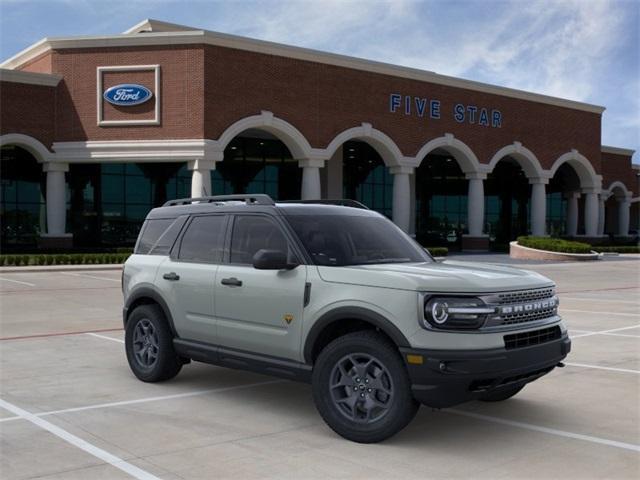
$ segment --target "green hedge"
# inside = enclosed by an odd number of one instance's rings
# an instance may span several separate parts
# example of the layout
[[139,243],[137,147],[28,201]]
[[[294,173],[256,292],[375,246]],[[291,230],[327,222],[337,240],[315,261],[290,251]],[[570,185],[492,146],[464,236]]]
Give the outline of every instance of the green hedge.
[[640,246],[636,245],[634,246],[593,246],[593,250],[600,253],[625,253],[640,254]]
[[0,255],[0,266],[55,265],[76,265],[99,264],[119,264],[124,263],[131,253],[74,253],[72,254],[31,254],[9,255]]
[[448,248],[444,247],[425,247],[425,249],[429,251],[432,256],[436,257],[447,256],[448,254]]
[[517,243],[522,246],[535,249],[555,252],[584,254],[592,251],[592,246],[586,243],[564,240],[555,238],[522,236],[517,238]]

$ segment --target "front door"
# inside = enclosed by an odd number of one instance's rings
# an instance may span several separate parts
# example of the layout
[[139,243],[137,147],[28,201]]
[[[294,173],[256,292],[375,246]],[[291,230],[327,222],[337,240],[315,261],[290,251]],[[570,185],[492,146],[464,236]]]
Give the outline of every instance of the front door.
[[252,260],[255,253],[262,249],[280,250],[287,253],[290,259],[296,258],[292,247],[281,225],[271,217],[264,215],[236,215],[233,222],[228,263],[221,264],[216,274],[215,309],[219,344],[224,347],[300,361],[300,347],[306,277],[306,266],[301,265],[291,270],[258,270],[253,267]]

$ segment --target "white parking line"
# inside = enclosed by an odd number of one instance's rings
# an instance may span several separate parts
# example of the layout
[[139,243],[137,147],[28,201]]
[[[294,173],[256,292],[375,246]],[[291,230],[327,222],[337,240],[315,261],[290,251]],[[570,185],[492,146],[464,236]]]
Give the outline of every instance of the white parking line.
[[609,316],[613,315],[616,316],[628,316],[640,318],[640,313],[625,313],[607,312],[599,311],[583,310],[569,309],[561,308],[560,311],[563,312],[571,312],[580,313],[595,314]]
[[640,374],[640,370],[627,369],[601,366],[584,364],[579,363],[575,363],[563,362],[567,366],[585,368],[602,370],[619,372],[626,373]]
[[85,274],[74,273],[70,272],[61,272],[61,274],[71,276],[90,278],[94,279],[101,280],[116,282],[120,283],[121,281],[120,279],[116,279],[108,277],[103,277]]
[[35,415],[10,403],[0,399],[0,407],[12,412],[19,417],[49,432],[70,444],[109,464],[138,479],[149,480],[159,480],[157,477],[94,445],[47,421],[42,419]]
[[505,425],[554,435],[569,438],[576,439],[623,449],[640,452],[640,445],[633,444],[587,435],[579,434],[571,432],[544,427],[527,423],[508,420],[496,417],[489,416],[470,412],[456,409],[448,409],[443,412],[449,413]]
[[0,280],[4,281],[11,282],[15,283],[32,287],[36,287],[36,285],[28,282],[21,281],[0,277]]
[[561,300],[578,301],[590,301],[598,303],[608,303],[627,304],[637,305],[640,309],[640,303],[636,301],[604,299],[589,297],[580,298],[576,297],[568,297],[560,296]]
[[612,333],[593,331],[574,329],[569,328],[570,333],[571,332],[576,332],[579,334],[585,333],[599,335],[632,338],[640,338],[640,335],[633,335],[616,333]]
[[[185,398],[215,393],[220,393],[230,391],[252,388],[272,384],[283,383],[285,380],[271,380],[269,381],[259,382],[228,387],[216,388],[181,393],[162,396],[147,397],[138,399],[89,405],[58,410],[47,411],[33,414],[34,416],[41,417],[90,410],[117,407],[166,400]],[[0,423],[22,419],[19,415],[12,417],[7,417],[0,419]]]
[[85,335],[87,335],[103,339],[124,344],[124,340],[119,339],[102,335],[90,332],[85,333]]
[[599,335],[616,332],[639,328],[640,328],[640,324],[636,325],[624,327],[613,329],[601,331],[597,331],[583,334],[575,335],[571,337],[572,341],[574,339],[591,336],[595,335]]

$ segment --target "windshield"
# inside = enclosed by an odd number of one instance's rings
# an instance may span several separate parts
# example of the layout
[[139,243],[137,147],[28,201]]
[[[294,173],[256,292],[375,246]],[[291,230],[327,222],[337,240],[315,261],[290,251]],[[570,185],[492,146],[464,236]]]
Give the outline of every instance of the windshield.
[[391,222],[380,216],[318,215],[292,215],[286,217],[316,265],[335,266],[345,266],[375,264],[428,262],[432,261],[431,257],[418,245]]

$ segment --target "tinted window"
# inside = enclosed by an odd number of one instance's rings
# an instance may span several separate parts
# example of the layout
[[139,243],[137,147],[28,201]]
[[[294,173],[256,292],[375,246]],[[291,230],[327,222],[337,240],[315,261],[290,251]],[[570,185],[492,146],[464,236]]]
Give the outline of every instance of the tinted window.
[[314,261],[318,265],[340,266],[391,263],[427,262],[432,260],[424,250],[391,222],[381,216],[317,215],[295,215],[286,217]]
[[182,238],[178,257],[180,260],[204,263],[216,263],[221,261],[224,241],[224,229],[226,221],[226,217],[222,215],[214,215],[210,216],[200,216],[194,217],[187,227],[187,229]]
[[185,222],[188,217],[186,216],[179,217],[169,226],[155,243],[148,254],[155,255],[166,255],[169,253]]
[[237,216],[234,223],[231,245],[231,253],[230,262],[238,264],[253,264],[253,257],[258,250],[265,249],[278,250],[288,254],[288,243],[285,236],[279,226],[272,221],[265,217],[257,216]]
[[134,253],[139,254],[147,254],[160,237],[174,221],[176,219],[153,219],[145,221]]

